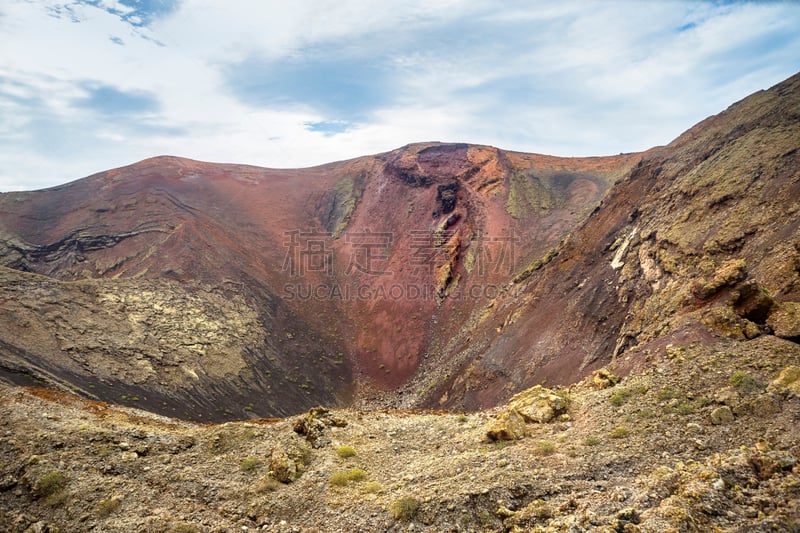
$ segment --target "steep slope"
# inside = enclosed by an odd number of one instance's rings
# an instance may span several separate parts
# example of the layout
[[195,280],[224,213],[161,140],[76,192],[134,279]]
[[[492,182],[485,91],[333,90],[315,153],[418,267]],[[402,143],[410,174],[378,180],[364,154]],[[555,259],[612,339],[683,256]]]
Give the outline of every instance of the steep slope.
[[535,383],[567,384],[579,376],[613,361],[622,369],[630,369],[664,353],[664,346],[709,341],[720,336],[744,340],[767,334],[797,341],[800,334],[800,138],[800,74],[770,89],[756,93],[692,128],[669,145],[646,155],[640,163],[611,190],[600,206],[562,244],[529,265],[484,309],[474,313],[460,334],[440,342],[440,356],[421,375],[427,378],[416,385],[429,393],[423,405],[472,409],[490,406]]
[[640,159],[637,153],[607,158],[563,159],[460,144],[429,143],[408,146],[393,152],[303,170],[275,170],[159,157],[43,191],[0,194],[0,255],[3,307],[0,323],[0,366],[6,379],[23,384],[33,380],[78,391],[86,397],[145,406],[158,412],[205,420],[297,413],[315,404],[347,405],[353,397],[394,390],[412,377],[435,339],[452,333],[515,269],[554,245],[598,202],[610,184]]

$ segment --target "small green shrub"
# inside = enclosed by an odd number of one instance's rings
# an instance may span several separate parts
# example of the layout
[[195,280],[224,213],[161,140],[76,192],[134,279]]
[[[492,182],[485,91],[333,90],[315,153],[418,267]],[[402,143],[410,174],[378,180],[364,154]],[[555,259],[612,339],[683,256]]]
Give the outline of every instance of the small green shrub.
[[358,468],[354,468],[345,472],[341,471],[334,472],[329,479],[329,483],[333,486],[337,486],[342,487],[351,482],[360,482],[367,478],[367,473],[365,470]]
[[295,454],[294,455],[304,467],[310,465],[313,459],[313,453],[310,447],[303,445],[298,446]]
[[742,371],[736,371],[730,378],[730,382],[740,390],[744,392],[757,392],[764,389],[765,385],[758,376]]
[[363,481],[368,476],[365,470],[358,468],[353,468],[346,472],[347,481],[352,481],[356,482]]
[[514,444],[515,444],[515,441],[505,440],[499,440],[494,442],[494,445],[497,450],[501,450],[505,448]]
[[599,444],[601,442],[599,438],[594,436],[588,436],[583,440],[583,444],[587,446],[595,446]]
[[556,446],[554,442],[545,440],[543,440],[536,443],[533,448],[533,453],[538,456],[544,456],[551,455],[555,452]]
[[97,505],[95,513],[98,517],[103,518],[107,517],[113,513],[118,510],[121,505],[121,498],[117,497],[113,497],[101,500]]
[[338,471],[330,475],[329,482],[332,486],[337,486],[341,487],[347,485],[348,481],[347,472]]
[[609,401],[613,406],[618,407],[624,404],[629,398],[631,394],[629,390],[624,388],[620,388],[613,393],[609,398]]
[[695,411],[695,406],[688,402],[681,402],[676,408],[676,412],[681,415],[689,415]]
[[39,478],[37,493],[40,497],[49,497],[60,492],[65,488],[67,481],[64,475],[58,471],[53,471],[43,475],[40,479]]
[[254,470],[263,464],[262,460],[256,457],[251,456],[247,457],[240,462],[240,469],[244,472],[246,472]]
[[696,397],[695,403],[698,408],[706,407],[707,406],[712,404],[713,402],[711,399],[705,396],[701,396],[697,398]]
[[658,401],[665,401],[676,398],[680,395],[671,388],[667,386],[664,386],[658,391],[657,396]]
[[496,518],[489,512],[484,510],[478,513],[476,518],[479,524],[485,528],[487,528],[494,525]]
[[419,501],[412,496],[406,495],[394,501],[391,505],[390,510],[393,517],[397,520],[407,521],[413,518],[419,508]]
[[630,430],[623,426],[618,426],[609,433],[609,437],[615,439],[621,439],[626,437],[630,434]]
[[63,505],[67,502],[68,498],[68,492],[62,490],[44,498],[44,502],[48,505],[52,507],[59,507]]
[[636,413],[639,418],[644,419],[652,419],[656,417],[657,416],[656,412],[648,408],[645,408],[640,410]]
[[342,445],[344,446],[339,446],[336,450],[337,455],[342,458],[347,458],[355,456],[357,454],[355,449],[351,446],[347,445]]
[[363,488],[364,492],[376,494],[383,490],[382,486],[378,483],[374,481],[371,481],[364,484]]
[[282,484],[271,476],[265,476],[256,484],[254,488],[255,492],[262,494],[276,491]]

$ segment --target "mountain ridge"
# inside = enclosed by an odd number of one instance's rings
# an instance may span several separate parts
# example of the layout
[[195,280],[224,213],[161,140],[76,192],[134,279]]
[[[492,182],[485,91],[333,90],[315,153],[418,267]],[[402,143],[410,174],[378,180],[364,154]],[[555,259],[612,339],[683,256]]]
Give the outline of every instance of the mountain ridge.
[[[54,189],[0,195],[0,259],[6,267],[46,275],[65,282],[87,279],[170,280],[174,283],[214,286],[227,296],[242,295],[267,335],[258,347],[254,372],[271,374],[254,389],[246,373],[222,379],[222,387],[249,390],[249,398],[226,399],[202,388],[190,395],[212,394],[222,410],[237,411],[237,415],[204,412],[199,416],[272,416],[351,396],[351,386],[392,390],[411,378],[431,341],[443,327],[436,317],[464,311],[441,305],[456,291],[479,294],[458,304],[469,309],[482,299],[481,287],[502,282],[513,271],[515,258],[507,257],[501,273],[480,267],[481,257],[489,257],[490,247],[524,244],[517,253],[525,258],[561,238],[638,155],[570,159],[506,152],[493,147],[421,142],[386,153],[299,170],[266,169],[252,166],[205,163],[170,156],[153,158],[84,178]],[[34,334],[16,351],[31,354],[27,369],[36,369],[46,360],[63,360],[66,343],[58,326],[40,320],[36,325],[48,331]],[[130,353],[124,330],[101,350],[108,365],[121,371],[128,362],[113,355],[114,351]],[[109,385],[89,382],[111,378],[88,368],[74,385],[86,393],[89,384],[107,391]],[[280,397],[273,387],[296,388],[308,396],[279,409]],[[150,395],[161,399],[176,395],[154,375]],[[10,319],[5,334],[18,343],[26,338]],[[303,367],[324,366],[312,376],[334,376],[337,381],[310,379]],[[108,330],[130,321],[124,306]],[[156,359],[163,362],[170,343],[164,338]],[[123,390],[117,396],[148,397],[140,390]],[[55,339],[43,355],[38,344],[47,336]],[[153,326],[159,314],[150,312],[148,318]],[[479,275],[468,272],[478,264]],[[253,404],[252,413],[240,410]]]

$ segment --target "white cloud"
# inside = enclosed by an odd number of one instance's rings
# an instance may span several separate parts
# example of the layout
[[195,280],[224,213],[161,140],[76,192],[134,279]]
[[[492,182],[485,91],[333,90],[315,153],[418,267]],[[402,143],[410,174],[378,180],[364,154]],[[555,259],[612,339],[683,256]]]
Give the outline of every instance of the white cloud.
[[[0,190],[29,189],[55,184],[159,154],[278,167],[304,166],[392,149],[410,142],[429,140],[479,142],[512,149],[564,155],[593,155],[645,149],[669,141],[697,121],[755,90],[768,87],[800,69],[800,5],[787,3],[605,2],[505,2],[500,10],[495,2],[414,0],[386,8],[366,0],[272,2],[184,0],[174,12],[151,20],[116,0],[103,0],[103,8],[76,4],[61,18],[52,16],[59,1],[14,1],[3,7],[0,56]],[[299,99],[278,109],[246,100],[231,87],[230,67],[252,57],[261,58],[252,64],[268,70],[271,60],[291,64],[288,58],[307,61],[309,70],[296,78],[321,85],[314,91],[295,91],[308,97],[330,88],[312,70],[329,56],[347,63],[355,76],[376,74],[385,78],[371,81],[387,94],[350,117],[330,116],[313,101]],[[138,104],[144,112],[113,115],[95,100],[98,93]],[[336,121],[341,133],[314,131],[307,124]],[[358,71],[359,61],[378,68]]]

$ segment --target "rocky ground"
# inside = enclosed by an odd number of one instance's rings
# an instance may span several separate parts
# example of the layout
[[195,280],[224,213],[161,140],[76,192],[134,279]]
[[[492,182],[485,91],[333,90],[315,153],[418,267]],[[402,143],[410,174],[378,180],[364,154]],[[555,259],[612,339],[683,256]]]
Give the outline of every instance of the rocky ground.
[[567,389],[552,391],[538,387],[521,394],[504,407],[473,413],[394,411],[315,410],[292,418],[203,425],[170,419],[129,408],[88,401],[53,391],[4,386],[0,390],[0,530],[5,531],[203,531],[572,531],[798,531],[800,527],[800,365],[800,345],[765,334],[748,342],[718,339],[705,345],[686,343],[647,348],[646,362],[621,379],[614,374],[626,364],[624,360]]

